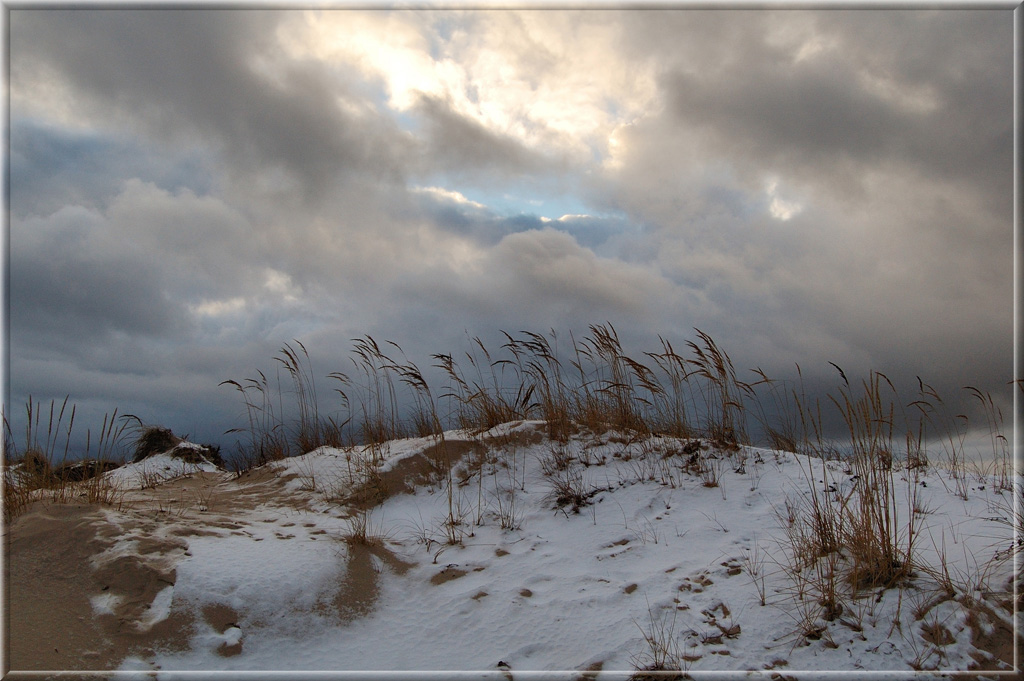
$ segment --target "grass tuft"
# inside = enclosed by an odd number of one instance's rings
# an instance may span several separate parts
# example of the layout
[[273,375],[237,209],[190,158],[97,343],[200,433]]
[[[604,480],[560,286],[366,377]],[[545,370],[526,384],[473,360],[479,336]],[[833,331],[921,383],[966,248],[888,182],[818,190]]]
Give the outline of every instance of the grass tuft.
[[4,433],[3,510],[5,520],[10,521],[39,499],[56,503],[65,503],[84,500],[88,503],[102,503],[120,506],[124,492],[115,487],[103,473],[120,465],[124,458],[124,438],[128,423],[127,417],[118,418],[117,411],[105,415],[97,439],[93,439],[91,430],[87,430],[84,457],[80,459],[69,459],[76,409],[73,403],[67,411],[69,397],[65,397],[59,408],[53,399],[46,410],[30,396],[26,404],[27,419],[24,445],[20,454],[5,412],[2,416]]

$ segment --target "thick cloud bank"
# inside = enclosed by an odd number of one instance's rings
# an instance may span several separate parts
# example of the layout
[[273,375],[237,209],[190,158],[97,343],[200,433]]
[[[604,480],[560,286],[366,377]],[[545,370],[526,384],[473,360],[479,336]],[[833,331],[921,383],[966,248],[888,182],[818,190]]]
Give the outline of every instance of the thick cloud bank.
[[319,373],[345,369],[352,338],[367,334],[395,340],[421,365],[434,353],[462,353],[473,335],[499,341],[498,330],[585,331],[588,324],[611,321],[634,352],[657,349],[659,334],[683,344],[699,326],[729,351],[741,372],[758,365],[773,375],[834,380],[830,359],[857,377],[874,368],[915,387],[918,374],[949,395],[970,384],[991,392],[1007,410],[1012,390],[1012,11],[366,11],[13,9],[10,16],[9,405],[70,394],[88,419],[118,407],[200,439],[217,440],[243,417],[240,403],[220,382],[272,369],[271,355],[295,337],[307,344]]

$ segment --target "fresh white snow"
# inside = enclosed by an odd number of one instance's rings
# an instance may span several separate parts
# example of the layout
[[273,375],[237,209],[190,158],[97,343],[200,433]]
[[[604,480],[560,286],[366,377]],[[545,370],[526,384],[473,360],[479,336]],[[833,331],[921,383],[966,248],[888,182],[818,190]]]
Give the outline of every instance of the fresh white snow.
[[[325,448],[271,465],[282,493],[248,509],[189,511],[192,520],[215,516],[232,521],[209,524],[207,536],[186,536],[187,551],[176,554],[176,582],[159,593],[150,618],[163,619],[175,608],[193,612],[196,624],[186,651],[155,650],[153,656],[126,659],[122,670],[159,671],[158,678],[175,678],[175,671],[219,670],[336,671],[340,670],[525,672],[600,669],[599,678],[621,678],[655,661],[645,635],[667,644],[682,668],[692,674],[768,669],[799,677],[801,672],[885,672],[886,677],[911,677],[915,668],[965,671],[980,652],[972,641],[972,628],[992,627],[991,617],[1010,618],[996,607],[988,618],[971,615],[970,598],[989,603],[1008,589],[1014,563],[989,560],[1012,544],[1012,494],[979,473],[969,480],[967,499],[958,497],[945,469],[894,470],[899,528],[907,522],[909,504],[917,503],[915,552],[921,565],[947,570],[958,589],[953,598],[943,598],[934,578],[921,570],[906,589],[875,589],[841,599],[845,608],[829,622],[821,616],[813,588],[792,575],[784,518],[814,491],[828,500],[848,497],[857,481],[844,463],[749,447],[733,452],[703,451],[707,465],[703,476],[684,469],[683,441],[659,438],[638,441],[617,433],[577,435],[563,445],[538,436],[542,423],[507,424],[484,434],[446,432],[446,442],[480,441],[488,450],[483,477],[471,474],[464,459],[452,475],[451,502],[446,477],[439,475],[410,494],[396,494],[367,513],[369,532],[408,569],[378,550],[370,557],[376,593],[369,613],[344,618],[333,605],[356,550],[345,541],[357,521],[336,501],[350,491],[367,451]],[[180,460],[162,455],[108,473],[112,480],[135,488],[154,474],[170,478],[191,472]],[[383,472],[436,443],[428,438],[391,442],[379,452]],[[553,481],[563,479],[593,493],[586,505],[557,507]],[[238,619],[221,632],[203,618],[204,607],[230,607]],[[97,612],[109,611],[111,595],[95,594],[92,602]],[[222,472],[221,497],[243,483]],[[930,643],[926,628],[949,633]],[[805,617],[819,629],[808,639]],[[569,468],[553,466],[553,451]],[[462,542],[449,543],[449,530]]]
[[188,442],[182,442],[168,452],[151,455],[139,462],[119,467],[105,474],[114,485],[122,489],[136,489],[144,487],[152,487],[170,480],[198,472],[218,472],[217,467],[210,462],[191,463],[175,455],[176,451],[191,449],[201,453],[204,447]]

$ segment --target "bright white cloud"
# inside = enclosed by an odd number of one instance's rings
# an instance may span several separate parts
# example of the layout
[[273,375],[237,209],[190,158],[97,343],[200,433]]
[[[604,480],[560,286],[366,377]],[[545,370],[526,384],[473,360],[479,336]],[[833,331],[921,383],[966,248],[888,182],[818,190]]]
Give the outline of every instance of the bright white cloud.
[[801,203],[794,201],[781,198],[778,194],[778,179],[772,179],[767,182],[766,191],[767,196],[770,200],[768,209],[771,216],[778,220],[787,221],[802,212],[804,207]]
[[885,102],[894,106],[906,112],[914,114],[927,114],[936,111],[940,104],[936,93],[932,87],[926,84],[915,84],[899,81],[890,75],[885,73],[865,69],[858,72],[859,83],[864,89]]
[[221,317],[236,314],[244,310],[246,306],[246,299],[243,297],[233,297],[228,299],[214,300],[205,300],[198,304],[190,306],[190,310],[193,314],[204,317]]
[[37,118],[50,121],[70,130],[90,130],[94,122],[76,101],[70,88],[61,74],[43,65],[28,64],[12,66],[10,96],[12,117]]
[[417,187],[412,188],[413,193],[427,194],[443,200],[480,209],[486,209],[485,205],[467,198],[461,193],[457,191],[434,186],[428,187]]
[[570,223],[576,221],[592,218],[592,216],[585,214],[565,214],[560,217],[553,220],[552,218],[542,216],[540,221],[547,223],[551,222]]
[[825,50],[829,46],[821,37],[815,36],[801,44],[794,58],[794,62],[798,63],[814,56]]
[[778,220],[787,221],[803,210],[799,203],[783,200],[774,195],[769,206],[769,211],[772,216]]
[[192,313],[198,316],[213,317],[218,317],[229,316],[244,311],[246,307],[246,299],[241,296],[231,298],[227,298],[220,300],[205,300],[198,304],[194,305],[189,305],[188,309]]
[[281,298],[284,302],[296,302],[302,293],[302,289],[293,282],[291,276],[286,273],[272,268],[268,268],[265,273],[265,279],[263,288],[270,293]]
[[605,155],[616,127],[645,115],[657,94],[653,63],[615,59],[619,29],[615,23],[589,13],[486,12],[444,16],[455,25],[446,41],[424,24],[422,12],[307,12],[304,23],[294,22],[279,34],[286,49],[293,57],[310,56],[345,67],[354,66],[384,85],[390,107],[399,112],[415,108],[423,94],[442,99],[454,111],[498,135],[509,136],[530,147],[569,154],[584,161],[596,150]]

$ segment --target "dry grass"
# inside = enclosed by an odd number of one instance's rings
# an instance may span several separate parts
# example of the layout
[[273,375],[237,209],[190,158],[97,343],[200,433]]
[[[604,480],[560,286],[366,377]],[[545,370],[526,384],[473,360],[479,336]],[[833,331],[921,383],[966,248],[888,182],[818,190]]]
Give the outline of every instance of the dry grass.
[[648,601],[648,621],[644,627],[634,621],[641,633],[645,646],[642,652],[634,656],[633,663],[636,672],[629,678],[633,681],[645,681],[649,679],[679,679],[686,678],[684,673],[689,663],[680,642],[680,637],[676,630],[678,613],[677,608],[672,608],[671,616],[663,613],[659,616],[655,614]]
[[[519,446],[514,438],[504,437],[493,443],[496,448],[491,450],[494,454],[493,496],[494,512],[502,529],[510,530],[519,529],[522,523],[522,509],[518,499],[518,494],[526,490],[525,472],[526,468],[525,456],[521,462],[518,454]],[[479,465],[477,469],[478,479],[478,506],[482,506],[482,495],[484,468],[487,458],[482,454],[478,457]],[[478,515],[478,525],[482,520],[482,510]]]
[[248,425],[227,432],[243,434],[236,465],[243,469],[327,445],[382,442],[402,437],[437,435],[452,426],[481,433],[503,423],[528,419],[542,419],[552,440],[565,442],[571,434],[584,430],[597,434],[612,431],[643,436],[661,434],[708,440],[721,449],[733,449],[747,440],[746,410],[757,401],[756,386],[771,384],[762,371],[756,383],[741,382],[727,353],[706,333],[697,329],[698,342],[686,342],[690,355],[679,355],[669,341],[661,338],[661,350],[630,357],[612,324],[590,325],[588,334],[578,339],[571,333],[563,349],[557,333],[504,332],[505,343],[491,350],[479,337],[470,339],[471,350],[461,355],[437,354],[430,356],[446,383],[436,396],[419,367],[407,359],[399,344],[366,336],[353,341],[352,371],[326,374],[340,386],[333,391],[342,399],[338,416],[323,419],[308,351],[301,343],[286,344],[275,358],[292,386],[290,400],[283,399],[280,375],[275,383],[259,370],[256,378],[222,381],[240,394],[247,415]]
[[3,477],[3,517],[5,522],[9,522],[26,510],[34,499],[33,488],[29,485],[24,483],[19,477],[9,466],[5,466]]
[[38,499],[60,504],[79,501],[120,506],[125,492],[117,488],[102,473],[121,464],[124,457],[123,441],[131,417],[118,417],[116,409],[112,414],[105,415],[98,435],[94,440],[91,429],[86,431],[86,449],[82,460],[69,460],[76,410],[75,404],[67,411],[69,397],[65,397],[58,409],[53,399],[46,410],[30,397],[26,404],[26,424],[25,443],[20,455],[7,416],[3,415],[4,444],[3,505],[4,520],[10,521]]
[[240,382],[233,380],[222,381],[220,385],[228,385],[234,388],[241,396],[248,418],[248,426],[244,428],[231,428],[226,434],[240,433],[248,436],[248,441],[238,443],[236,456],[231,463],[237,474],[254,467],[285,458],[292,454],[284,427],[283,418],[275,408],[272,391],[264,372],[257,371],[259,378],[250,378]]
[[[894,460],[895,444],[895,389],[883,374],[875,372],[862,385],[861,394],[854,393],[840,368],[844,384],[838,397],[829,396],[848,430],[848,471],[857,482],[845,496],[834,491],[827,462],[832,446],[818,438],[805,440],[804,448],[819,457],[807,461],[811,470],[804,471],[809,486],[807,496],[800,505],[798,522],[789,524],[791,547],[816,561],[840,552],[844,554],[843,564],[821,570],[823,575],[833,575],[840,567],[854,590],[893,586],[907,578],[912,570],[918,520],[913,504],[905,518],[897,513],[900,462]],[[820,410],[801,406],[802,422],[811,425],[810,432],[821,433]],[[916,487],[910,482],[904,485],[912,495]],[[828,593],[835,591],[829,585],[822,583]]]
[[[739,445],[750,442],[749,421],[757,422],[762,439],[774,448],[807,454],[808,495],[791,501],[786,514],[790,573],[803,608],[799,629],[813,635],[821,625],[857,611],[860,593],[904,585],[916,569],[946,581],[961,578],[918,562],[916,549],[921,515],[929,511],[916,500],[916,481],[931,459],[925,443],[939,440],[947,465],[944,470],[954,492],[966,498],[968,474],[964,450],[967,416],[952,411],[932,387],[919,381],[917,399],[903,405],[889,377],[875,371],[857,385],[835,364],[841,383],[834,394],[812,400],[805,395],[800,365],[795,384],[774,379],[758,368],[751,383],[740,380],[730,357],[710,335],[698,329],[682,354],[663,337],[658,351],[630,356],[612,324],[592,325],[585,336],[503,332],[505,343],[492,350],[478,337],[471,338],[469,353],[431,355],[446,385],[435,395],[424,374],[395,343],[366,337],[354,340],[352,377],[339,371],[327,375],[342,385],[341,427],[323,428],[307,349],[287,344],[278,360],[291,379],[297,407],[296,424],[286,425],[280,399],[270,400],[266,377],[243,384],[227,381],[242,393],[249,417],[249,459],[258,462],[332,442],[365,443],[356,465],[363,490],[372,490],[384,443],[402,435],[432,436],[445,452],[444,429],[455,426],[480,435],[505,422],[540,419],[553,445],[541,462],[552,506],[577,514],[597,492],[583,472],[601,461],[568,448],[569,436],[581,433],[622,442],[616,456],[637,481],[656,481],[675,487],[685,475],[694,475],[705,487],[720,488],[725,467],[751,476],[751,488],[757,488],[761,462],[747,459]],[[444,544],[458,544],[487,514],[507,529],[520,526],[516,490],[524,487],[514,460],[502,483],[496,475],[485,499],[485,459],[483,455],[455,470],[451,459],[436,457],[434,481],[446,494],[448,512],[435,526]],[[1013,474],[999,411],[990,395],[966,388],[987,417],[999,488],[1009,491]],[[827,484],[832,474],[825,462],[841,458],[857,482],[841,494]],[[689,443],[680,451],[659,452],[650,443],[658,434],[683,438]],[[826,437],[824,409],[832,409],[845,428],[839,444]],[[748,564],[749,573],[765,603],[763,566]]]
[[371,519],[371,511],[363,508],[347,519],[348,530],[344,533],[343,538],[345,543],[364,546],[379,546],[383,544],[385,537],[380,524],[374,525]]
[[145,426],[135,417],[138,422],[139,433],[137,437],[135,449],[132,461],[138,462],[152,455],[169,451],[182,442],[182,439],[174,435],[170,429],[154,426]]
[[759,604],[763,607],[767,605],[765,554],[762,553],[760,546],[755,538],[753,546],[749,553],[745,553],[741,559],[741,565],[742,569],[751,580],[757,591],[759,598]]
[[[856,384],[835,364],[841,382],[833,394],[812,400],[805,393],[799,364],[796,384],[778,380],[755,368],[752,382],[741,381],[729,355],[703,330],[679,352],[663,337],[657,351],[630,355],[612,324],[592,325],[585,336],[504,332],[501,347],[490,348],[478,337],[470,339],[470,353],[430,355],[444,384],[437,392],[396,342],[355,338],[350,370],[326,374],[341,405],[327,416],[307,347],[298,341],[284,345],[275,357],[277,376],[222,381],[241,396],[247,424],[227,431],[241,436],[233,464],[237,472],[326,446],[344,450],[347,479],[321,480],[312,464],[299,471],[304,489],[353,509],[344,541],[370,547],[383,541],[371,518],[374,508],[398,490],[396,480],[383,472],[392,439],[411,436],[434,438],[424,457],[425,476],[445,494],[446,510],[417,531],[429,550],[438,543],[437,555],[463,542],[486,517],[508,530],[521,528],[526,462],[519,457],[517,436],[495,436],[491,430],[505,423],[537,419],[551,446],[540,461],[550,504],[566,514],[581,512],[601,490],[590,483],[586,469],[606,462],[571,437],[582,433],[590,446],[619,460],[620,484],[654,481],[676,488],[688,475],[721,492],[725,468],[750,476],[751,491],[757,488],[762,460],[744,451],[754,422],[762,440],[774,449],[805,454],[806,491],[776,511],[785,530],[784,552],[769,559],[757,544],[739,563],[756,588],[760,605],[768,605],[767,562],[772,559],[789,579],[793,633],[798,640],[827,639],[835,622],[857,629],[872,606],[868,597],[924,577],[940,597],[914,606],[925,640],[913,664],[923,669],[940,665],[944,628],[933,607],[985,588],[995,563],[982,561],[965,571],[954,571],[942,545],[933,546],[939,562],[926,566],[919,557],[921,517],[930,511],[916,496],[921,472],[939,458],[946,489],[967,500],[970,474],[965,444],[970,420],[919,378],[915,399],[903,404],[890,378],[876,371]],[[135,419],[135,460],[181,442],[169,430],[143,426],[136,417],[106,417],[95,441],[89,432],[87,450],[97,449],[91,463],[67,462],[76,409],[65,398],[61,405],[28,402],[26,434],[20,453],[4,417],[3,517],[8,521],[38,499],[120,505],[124,494],[96,474],[122,453],[125,430]],[[1014,470],[1000,410],[991,395],[967,386],[966,397],[980,409],[993,455],[989,470],[975,473],[993,479],[1003,502],[993,514],[1014,530],[1014,542],[999,549],[997,560],[1013,559],[1024,545],[1024,491]],[[645,648],[635,659],[636,678],[684,675],[688,663],[673,613],[656,616],[649,606],[649,621],[639,627]],[[445,430],[454,426],[474,434],[472,451],[445,439]],[[835,441],[826,436],[824,410],[831,410],[845,429]],[[650,522],[633,531],[639,543],[658,543],[661,537]],[[209,510],[214,500],[211,488],[195,492],[200,510]],[[843,478],[857,482],[839,488],[833,462],[839,457],[845,466]],[[142,486],[164,482],[155,473]],[[940,453],[926,451],[937,441]]]
[[[840,400],[835,399],[849,428],[853,454],[852,462],[855,475],[859,476],[851,504],[847,505],[843,528],[844,540],[852,555],[849,578],[856,588],[890,587],[906,579],[912,571],[914,546],[917,535],[917,516],[912,507],[906,519],[897,515],[897,484],[894,435],[894,406],[891,394],[882,394],[886,387],[894,394],[892,383],[882,374],[874,372],[869,380],[864,382],[862,395],[856,398],[844,389]],[[909,486],[912,494],[916,486]]]
[[[923,562],[919,549],[922,516],[932,511],[918,497],[923,472],[930,459],[924,445],[930,432],[939,434],[947,465],[941,473],[951,483],[946,489],[966,500],[968,491],[966,458],[963,445],[968,418],[960,413],[952,417],[934,388],[920,382],[918,399],[906,405],[917,418],[908,418],[890,379],[876,371],[855,390],[837,365],[843,383],[838,393],[828,398],[847,428],[843,476],[837,476],[828,463],[836,447],[823,438],[821,406],[794,392],[804,436],[798,448],[812,455],[804,472],[808,492],[786,502],[784,510],[776,511],[785,530],[788,561],[782,565],[792,584],[791,596],[796,604],[795,632],[802,638],[818,637],[828,621],[838,620],[855,628],[863,616],[865,599],[873,593],[895,587],[900,589],[913,581],[919,588],[926,583],[942,594],[940,602],[987,589],[997,562],[1015,554],[1018,544],[1006,547],[995,559],[979,558],[967,569],[955,569],[946,553],[945,538],[934,546],[935,564]],[[1014,478],[1001,431],[1001,417],[992,398],[971,387],[966,389],[986,409],[995,463],[990,475],[1001,495]],[[1016,510],[1020,503],[1005,502],[1005,508],[995,516],[1006,524],[1023,527]],[[935,646],[923,647],[917,663],[923,668],[934,664]],[[838,485],[840,477],[853,484]]]

